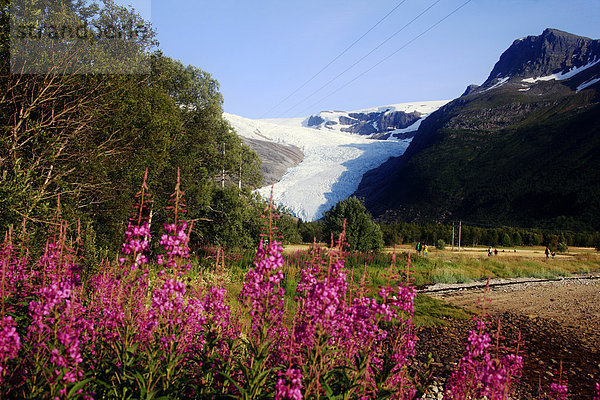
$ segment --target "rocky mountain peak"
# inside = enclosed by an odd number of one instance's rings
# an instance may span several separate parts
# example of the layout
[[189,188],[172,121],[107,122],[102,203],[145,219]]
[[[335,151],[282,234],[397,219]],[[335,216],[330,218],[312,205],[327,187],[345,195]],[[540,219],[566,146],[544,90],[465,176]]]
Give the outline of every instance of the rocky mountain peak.
[[566,72],[573,68],[584,66],[600,58],[600,41],[572,34],[555,29],[547,28],[538,36],[529,36],[515,40],[511,46],[502,54],[482,87],[489,87],[495,84],[500,78],[513,77],[525,78],[545,76],[562,72]]

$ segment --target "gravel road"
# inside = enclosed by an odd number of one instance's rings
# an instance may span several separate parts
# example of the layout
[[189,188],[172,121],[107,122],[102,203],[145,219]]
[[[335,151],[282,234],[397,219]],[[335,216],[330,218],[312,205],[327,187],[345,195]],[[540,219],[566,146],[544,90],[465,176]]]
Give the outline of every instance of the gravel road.
[[[543,394],[558,377],[559,363],[563,361],[564,376],[568,381],[572,399],[593,399],[595,382],[600,381],[600,275],[595,274],[553,281],[503,280],[491,281],[498,286],[491,286],[488,295],[490,301],[485,304],[486,313],[492,320],[501,322],[503,341],[507,345],[514,343],[521,334],[524,345],[525,373],[519,384],[519,399],[533,399],[538,397],[538,388],[541,384]],[[449,321],[447,326],[422,329],[419,333],[420,341],[418,347],[420,354],[433,353],[438,369],[434,373],[437,381],[443,381],[451,372],[453,366],[462,356],[468,331],[474,326],[474,321]],[[484,288],[473,288],[474,284],[431,286],[424,291],[433,291],[430,295],[480,314]]]

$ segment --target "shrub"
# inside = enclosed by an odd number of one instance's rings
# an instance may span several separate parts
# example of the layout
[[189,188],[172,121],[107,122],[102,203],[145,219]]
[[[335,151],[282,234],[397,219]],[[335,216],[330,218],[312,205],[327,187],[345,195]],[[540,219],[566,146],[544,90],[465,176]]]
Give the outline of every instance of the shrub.
[[371,220],[371,216],[367,211],[362,201],[355,197],[351,197],[339,202],[324,214],[323,219],[325,239],[329,241],[332,234],[335,239],[340,233],[345,230],[348,243],[350,250],[367,251],[378,251],[382,249],[383,245],[383,237],[382,232],[378,225]]
[[557,246],[557,251],[560,253],[564,253],[568,251],[568,247],[566,243],[562,242],[559,242]]
[[436,241],[436,249],[440,250],[444,250],[446,248],[446,244],[444,240],[440,239]]

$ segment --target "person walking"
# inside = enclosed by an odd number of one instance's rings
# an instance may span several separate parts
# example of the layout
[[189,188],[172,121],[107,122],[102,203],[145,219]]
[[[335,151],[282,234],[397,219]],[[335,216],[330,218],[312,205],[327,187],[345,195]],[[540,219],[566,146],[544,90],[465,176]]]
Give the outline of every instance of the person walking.
[[549,257],[550,252],[548,247],[546,245],[545,252],[546,258],[550,258]]
[[422,247],[421,242],[418,242],[415,249],[416,249],[418,255],[422,255],[421,254]]

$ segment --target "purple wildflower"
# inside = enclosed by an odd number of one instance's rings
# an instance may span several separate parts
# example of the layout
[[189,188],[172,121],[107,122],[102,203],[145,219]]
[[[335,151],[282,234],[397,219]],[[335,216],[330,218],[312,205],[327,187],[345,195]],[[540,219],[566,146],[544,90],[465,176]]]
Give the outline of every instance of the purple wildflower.
[[[320,263],[315,261],[302,271],[302,276],[297,288],[297,293],[301,296],[297,299],[299,302],[298,321],[295,332],[296,340],[302,345],[311,347],[314,343],[317,328],[322,329],[321,333],[331,337],[333,341],[339,340],[344,333],[350,333],[351,317],[345,299],[347,288],[347,272],[344,266],[344,261],[340,259],[331,263],[327,271],[321,270]],[[355,313],[360,314],[367,311],[360,308],[366,305],[358,301],[356,305]],[[366,308],[370,309],[370,300],[369,304]]]
[[16,329],[16,324],[11,316],[4,316],[0,321],[0,382],[1,384],[6,373],[6,366],[8,361],[17,357],[18,352],[21,347],[21,341]]
[[249,310],[252,320],[252,332],[256,337],[264,326],[267,330],[267,336],[281,340],[286,339],[283,325],[284,291],[280,284],[284,276],[282,270],[284,260],[282,254],[283,249],[277,241],[270,242],[266,249],[261,239],[254,262],[254,267],[250,268],[246,276],[240,296],[241,300]]
[[568,386],[565,381],[562,383],[552,383],[550,387],[550,398],[556,400],[566,400],[568,397]]
[[94,325],[85,317],[85,310],[79,300],[78,293],[66,282],[54,283],[40,289],[38,296],[39,300],[30,302],[29,309],[32,322],[28,329],[27,340],[39,357],[48,359],[53,369],[53,376],[47,376],[48,384],[63,388],[83,379],[84,372],[82,364],[83,358],[84,344],[92,342],[95,334]]
[[[135,270],[140,269],[144,265],[148,263],[148,259],[145,253],[149,250],[150,230],[148,222],[144,222],[139,226],[134,225],[130,220],[125,235],[125,240],[121,248],[122,253],[133,258],[129,261],[131,262],[130,269]],[[118,259],[120,263],[124,263],[128,260],[125,256]]]
[[299,400],[303,400],[302,389],[302,375],[300,370],[289,367],[285,373],[279,372],[278,374],[279,378],[276,384],[275,395],[275,400],[285,400],[283,399]]
[[166,251],[166,255],[158,255],[158,264],[162,265],[171,271],[176,271],[180,269],[187,271],[191,268],[191,264],[188,262],[184,266],[180,260],[185,260],[189,259],[189,249],[188,244],[189,240],[188,231],[188,225],[186,221],[181,221],[176,224],[175,223],[169,224],[165,223],[164,226],[166,233],[161,236],[160,243]]
[[453,372],[446,390],[446,396],[450,399],[462,399],[474,396],[500,399],[504,399],[510,391],[515,378],[521,375],[523,363],[522,357],[517,354],[509,354],[499,359],[493,358],[488,351],[490,347],[491,339],[486,330],[485,322],[479,320],[476,329],[469,333],[466,353],[459,363],[457,369]]
[[555,400],[568,400],[568,386],[566,380],[567,379],[563,379],[563,365],[561,360],[560,365],[559,375],[558,382],[551,383],[549,398]]
[[152,307],[150,317],[157,325],[159,322],[163,322],[173,325],[180,325],[183,321],[184,297],[186,290],[185,285],[181,282],[174,279],[169,279],[164,282],[161,288],[155,291],[152,297]]
[[147,184],[148,169],[146,169],[141,188],[135,197],[138,199],[135,205],[133,206],[134,210],[129,220],[127,229],[125,233],[125,240],[120,251],[127,257],[120,257],[118,261],[122,264],[128,263],[127,268],[123,272],[126,276],[129,270],[136,271],[136,276],[140,279],[147,277],[149,269],[141,270],[142,266],[148,264],[148,258],[146,254],[149,251],[151,210],[148,208],[151,202]]

